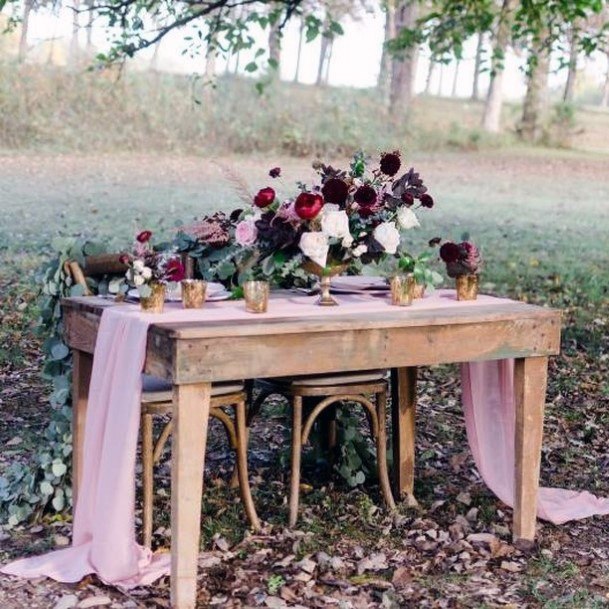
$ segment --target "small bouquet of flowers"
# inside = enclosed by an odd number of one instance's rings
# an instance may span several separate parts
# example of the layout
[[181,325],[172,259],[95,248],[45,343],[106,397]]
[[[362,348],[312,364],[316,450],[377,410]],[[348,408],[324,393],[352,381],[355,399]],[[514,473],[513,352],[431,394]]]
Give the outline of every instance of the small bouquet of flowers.
[[[352,263],[358,260],[365,264],[398,254],[402,233],[420,225],[415,210],[433,208],[434,202],[418,173],[413,168],[396,178],[402,164],[400,151],[382,153],[377,167],[368,169],[368,159],[361,153],[354,155],[348,170],[337,169],[319,162],[312,165],[319,176],[319,182],[310,186],[298,182],[299,191],[295,196],[281,201],[272,187],[263,188],[254,196],[252,207],[242,212],[235,229],[235,240],[241,247],[249,249],[267,275],[273,275],[280,267],[292,271],[300,267],[323,278],[343,271]],[[273,178],[280,178],[281,168],[274,168],[268,174]]]
[[448,276],[456,279],[457,293],[458,300],[472,300],[476,299],[478,290],[479,276],[482,264],[482,259],[479,251],[475,244],[467,240],[460,243],[448,242],[444,243],[440,249],[440,257],[445,262]]
[[125,274],[128,284],[137,288],[143,309],[149,309],[162,310],[162,304],[165,298],[166,285],[179,282],[185,277],[184,268],[180,260],[173,252],[159,252],[154,249],[151,242],[152,232],[147,230],[138,233],[132,252],[121,255],[121,262],[129,267]]

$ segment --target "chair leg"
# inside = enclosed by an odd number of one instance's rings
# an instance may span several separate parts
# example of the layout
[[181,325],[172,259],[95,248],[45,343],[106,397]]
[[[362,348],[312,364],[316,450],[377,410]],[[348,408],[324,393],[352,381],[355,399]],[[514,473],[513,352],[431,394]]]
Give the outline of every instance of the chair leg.
[[247,456],[247,448],[248,442],[246,420],[246,407],[245,402],[241,401],[235,405],[235,416],[237,437],[236,450],[236,466],[241,496],[247,516],[253,529],[258,531],[261,527],[252,497],[249,482]]
[[154,463],[153,454],[154,450],[153,443],[153,415],[144,413],[141,417],[142,451],[142,461],[143,513],[142,517],[143,523],[143,545],[147,548],[151,548],[152,539],[153,517],[153,494],[154,490],[153,469]]
[[384,391],[376,394],[378,425],[378,433],[376,439],[377,462],[379,482],[386,505],[391,510],[395,509],[395,504],[388,475],[387,460],[386,431],[386,411],[387,393]]
[[293,401],[293,411],[291,459],[291,477],[290,490],[289,513],[289,528],[294,527],[297,521],[299,501],[300,479],[301,458],[302,444],[302,410],[303,408],[301,396],[294,396]]

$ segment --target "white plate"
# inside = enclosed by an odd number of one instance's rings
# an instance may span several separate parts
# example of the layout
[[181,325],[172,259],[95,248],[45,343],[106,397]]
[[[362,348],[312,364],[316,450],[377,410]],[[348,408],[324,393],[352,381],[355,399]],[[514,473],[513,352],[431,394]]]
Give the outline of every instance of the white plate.
[[388,292],[389,287],[385,280],[381,277],[361,276],[345,276],[332,279],[331,286],[331,291],[336,293],[351,294],[371,293],[371,294]]

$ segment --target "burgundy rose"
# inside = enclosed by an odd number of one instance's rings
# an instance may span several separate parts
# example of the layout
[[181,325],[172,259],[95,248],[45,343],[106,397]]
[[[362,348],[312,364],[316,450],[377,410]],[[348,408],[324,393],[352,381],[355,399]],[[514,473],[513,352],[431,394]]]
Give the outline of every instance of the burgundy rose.
[[368,207],[373,206],[376,202],[377,198],[377,194],[374,188],[369,185],[364,185],[359,187],[356,191],[354,195],[354,199],[356,203],[363,207]]
[[260,208],[266,208],[274,202],[276,195],[274,189],[270,187],[267,187],[262,189],[255,195],[254,200],[254,205]]
[[310,220],[316,217],[321,210],[324,204],[324,199],[322,195],[317,193],[303,192],[297,196],[295,203],[295,212],[302,220]]
[[179,259],[172,259],[167,262],[165,270],[165,276],[168,281],[174,282],[178,282],[182,281],[185,277],[185,270],[183,265]]
[[136,239],[138,242],[143,244],[148,242],[151,238],[152,234],[152,232],[148,230],[146,230],[141,232],[137,235]]
[[326,202],[340,205],[344,205],[347,199],[349,191],[349,187],[344,180],[337,178],[329,178],[322,187],[322,193],[326,201]]
[[421,205],[422,206],[428,208],[433,208],[434,204],[434,200],[432,196],[426,193],[423,193],[419,198]]
[[380,165],[381,172],[386,175],[391,177],[395,175],[399,170],[401,166],[401,161],[398,151],[390,153],[386,153],[381,156]]
[[273,167],[269,172],[269,176],[272,178],[276,178],[280,177],[281,173],[281,168],[279,167]]
[[460,249],[458,245],[452,242],[447,242],[442,245],[440,249],[440,256],[443,261],[448,264],[453,263],[459,260],[461,254]]
[[404,192],[400,197],[402,201],[405,205],[411,207],[414,203],[414,196],[409,192]]
[[118,259],[120,263],[124,265],[128,265],[131,261],[131,256],[128,254],[121,254]]

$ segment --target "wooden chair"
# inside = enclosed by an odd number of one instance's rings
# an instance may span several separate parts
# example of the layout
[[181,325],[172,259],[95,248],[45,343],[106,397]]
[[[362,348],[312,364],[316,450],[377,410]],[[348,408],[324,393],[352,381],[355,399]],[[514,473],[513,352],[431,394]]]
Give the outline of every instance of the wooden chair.
[[[141,434],[143,473],[143,546],[150,547],[152,539],[154,484],[153,472],[154,466],[159,460],[171,434],[172,420],[166,421],[158,438],[154,439],[154,416],[170,417],[172,409],[172,386],[160,379],[143,374],[141,412]],[[246,411],[247,395],[242,382],[213,383],[210,416],[219,420],[225,428],[229,442],[236,454],[236,463],[235,474],[230,482],[233,487],[238,485],[248,520],[255,530],[259,530],[261,526],[255,508],[249,484],[247,457],[247,428]],[[84,270],[77,261],[67,261],[64,269],[72,278],[75,283],[83,286],[85,294],[91,294],[86,278],[100,275],[125,273],[126,268],[118,259],[120,254],[87,257]],[[235,412],[232,418],[224,409],[231,409]]]
[[[349,402],[361,405],[367,414],[371,429],[371,433],[376,445],[377,469],[381,491],[386,505],[391,510],[396,508],[389,481],[386,454],[386,408],[388,389],[385,370],[322,375],[303,377],[280,378],[257,380],[254,385],[259,393],[248,414],[248,426],[253,417],[257,415],[265,400],[272,395],[277,394],[289,399],[292,409],[291,477],[289,507],[289,527],[295,526],[298,515],[302,448],[308,441],[313,424],[322,414],[326,415],[325,426],[327,447],[334,448],[336,441],[336,406],[341,403]],[[303,408],[305,400],[314,401],[315,405],[308,412]],[[366,395],[375,395],[374,402],[367,398]]]

